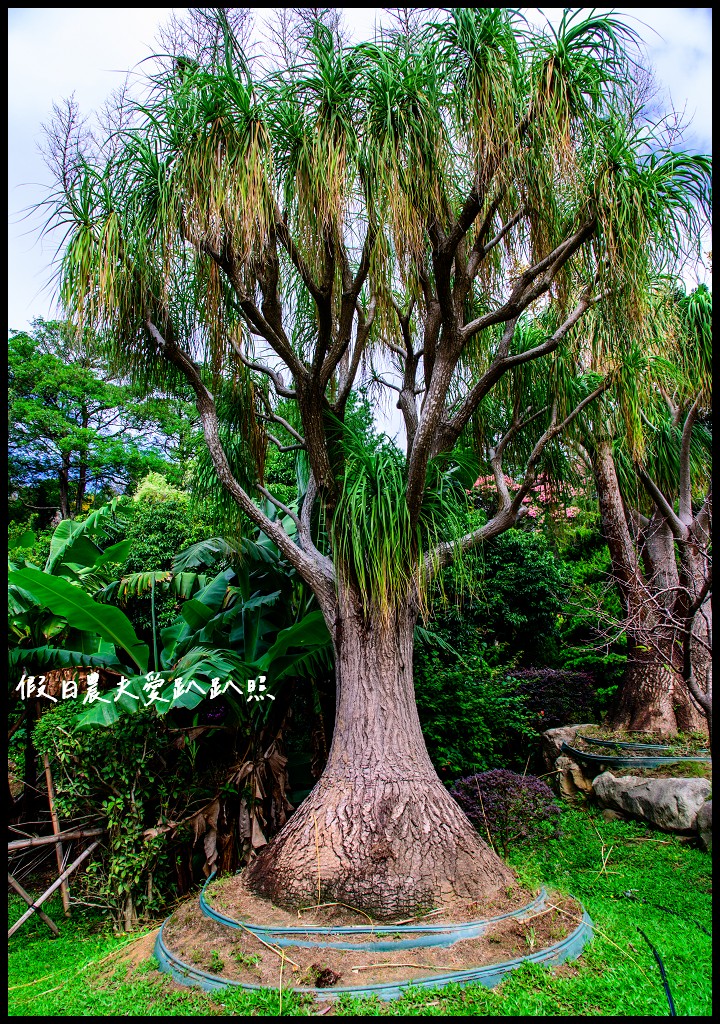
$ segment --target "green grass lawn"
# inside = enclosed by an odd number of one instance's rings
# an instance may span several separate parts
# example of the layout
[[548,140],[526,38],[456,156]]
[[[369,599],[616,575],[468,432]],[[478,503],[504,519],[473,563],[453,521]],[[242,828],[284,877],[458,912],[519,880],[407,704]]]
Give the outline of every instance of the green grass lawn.
[[[672,836],[666,836],[635,823],[603,820],[597,812],[565,809],[562,816],[563,837],[533,849],[516,849],[510,858],[523,883],[536,886],[542,883],[581,899],[596,925],[596,937],[579,961],[554,971],[537,966],[525,966],[495,990],[474,986],[411,992],[398,1001],[342,999],[333,1007],[336,1015],[510,1015],[666,1016],[669,1012],[657,964],[637,929],[639,924],[662,956],[678,1016],[702,1016],[711,1014],[710,954],[712,941],[691,919],[710,929],[711,857]],[[61,937],[53,940],[43,923],[33,917],[10,941],[9,964],[10,1012],[11,1016],[278,1015],[281,1003],[277,992],[249,993],[230,989],[213,995],[175,985],[155,970],[155,960],[146,958],[136,969],[117,962],[130,937],[115,937],[94,918],[77,916],[65,922],[58,899],[49,902],[48,911],[61,928]],[[282,993],[282,1015],[312,1015],[318,1012],[316,1002]],[[620,896],[631,889],[642,899],[677,911],[679,917]],[[10,921],[16,920],[26,905],[14,895],[10,900]]]

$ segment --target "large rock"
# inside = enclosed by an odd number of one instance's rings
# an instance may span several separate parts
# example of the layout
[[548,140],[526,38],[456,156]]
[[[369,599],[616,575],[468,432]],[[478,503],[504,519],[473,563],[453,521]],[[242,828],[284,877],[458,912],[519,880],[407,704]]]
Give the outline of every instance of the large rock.
[[547,730],[541,735],[543,758],[549,772],[556,768],[556,760],[562,753],[562,742],[572,745],[578,731],[591,728],[593,724],[581,724],[554,728]]
[[582,767],[569,757],[562,755],[555,760],[555,776],[560,794],[571,801],[580,795],[588,795],[592,790],[592,780],[583,773]]
[[710,793],[711,785],[708,780],[695,778],[671,778],[649,779],[629,776],[616,778],[611,772],[604,772],[593,780],[593,792],[602,806],[621,811],[646,821],[666,831],[685,831],[695,829],[698,814]]
[[698,812],[696,820],[696,828],[698,833],[698,837],[701,847],[711,854],[712,850],[712,801],[708,800],[703,805]]

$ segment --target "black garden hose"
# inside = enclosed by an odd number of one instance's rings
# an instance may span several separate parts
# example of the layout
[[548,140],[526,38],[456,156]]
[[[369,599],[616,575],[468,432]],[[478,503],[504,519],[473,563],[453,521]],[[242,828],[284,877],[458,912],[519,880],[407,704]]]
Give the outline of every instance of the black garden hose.
[[638,931],[649,946],[658,965],[670,1011],[669,1015],[673,1017],[677,1015],[670,990],[666,973],[662,960],[658,951],[639,926],[636,926]]

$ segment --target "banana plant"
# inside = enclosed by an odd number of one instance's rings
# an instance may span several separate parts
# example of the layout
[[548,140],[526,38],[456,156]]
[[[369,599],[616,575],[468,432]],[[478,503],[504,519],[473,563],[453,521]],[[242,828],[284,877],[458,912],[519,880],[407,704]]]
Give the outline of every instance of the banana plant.
[[[78,722],[79,726],[110,725],[123,713],[132,713],[151,703],[159,714],[196,710],[204,701],[209,712],[213,701],[222,696],[223,719],[228,726],[260,727],[267,719],[272,704],[288,681],[330,666],[331,639],[314,599],[276,548],[264,539],[244,539],[238,548],[218,537],[192,545],[174,559],[172,572],[127,576],[104,590],[105,599],[112,593],[121,601],[157,585],[170,587],[186,598],[174,623],[160,632],[161,647],[156,661],[157,671],[146,676],[138,674],[125,681],[110,703],[97,702],[83,713]],[[226,566],[214,574],[191,571],[216,567],[219,561]]]
[[[47,561],[42,569],[25,559],[23,565],[9,562],[9,633],[11,641],[9,660],[11,683],[21,667],[31,671],[78,667],[101,667],[120,671],[125,664],[134,666],[136,670],[147,671],[148,649],[137,637],[130,621],[119,609],[104,606],[92,598],[114,567],[126,560],[131,542],[114,540],[124,524],[118,497],[91,513],[83,522],[65,520],[59,524],[52,537]],[[24,539],[28,548],[35,539],[29,531]]]
[[[203,837],[207,871],[233,867],[224,861],[229,847],[218,841],[219,818],[232,822],[242,863],[249,860],[266,841],[267,827],[280,828],[292,808],[286,796],[290,788],[283,742],[291,680],[330,669],[332,653],[330,637],[313,597],[271,541],[258,537],[233,545],[219,537],[192,545],[174,559],[172,570],[163,574],[139,574],[116,581],[104,594],[122,600],[156,586],[171,588],[186,598],[174,623],[160,632],[161,644],[154,673],[125,678],[113,697],[106,693],[79,716],[77,726],[83,728],[112,725],[121,714],[131,714],[150,704],[176,733],[176,745],[182,747],[219,728],[236,732],[238,756],[222,786],[192,819],[196,840]],[[174,832],[179,824],[160,821],[147,833]]]
[[[92,512],[83,522],[62,521],[54,531],[47,560],[43,569],[24,558],[23,564],[10,563],[8,580],[9,636],[9,682],[11,699],[16,697],[16,685],[22,673],[40,675],[42,683],[57,682],[66,676],[65,670],[104,669],[119,673],[131,665],[134,671],[147,671],[148,649],[138,638],[130,621],[120,609],[102,605],[91,596],[113,571],[113,567],[126,559],[131,542],[115,540],[124,525],[120,498],[116,499]],[[26,734],[23,806],[30,813],[35,799],[36,758],[31,731],[29,727]],[[37,701],[15,715],[14,729],[26,718],[31,723],[38,712]],[[24,548],[32,547],[36,538],[29,530],[23,538]],[[21,686],[21,697],[31,696]]]

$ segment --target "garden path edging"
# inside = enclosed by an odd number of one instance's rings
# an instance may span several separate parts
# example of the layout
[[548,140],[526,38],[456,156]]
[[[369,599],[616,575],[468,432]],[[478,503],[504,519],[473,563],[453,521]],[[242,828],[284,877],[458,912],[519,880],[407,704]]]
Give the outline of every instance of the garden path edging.
[[[562,940],[548,947],[515,959],[454,972],[402,981],[371,985],[318,988],[314,987],[288,987],[285,991],[313,994],[321,998],[335,999],[342,995],[365,996],[374,994],[385,1000],[399,998],[407,988],[438,989],[453,983],[463,985],[477,982],[491,989],[524,963],[536,963],[548,966],[558,965],[570,959],[577,959],[593,936],[593,922],[583,907],[583,914],[579,925]],[[198,986],[207,991],[218,991],[228,987],[240,988],[251,991],[260,991],[269,987],[256,984],[240,982],[210,973],[183,961],[171,951],[164,941],[164,930],[170,918],[163,923],[157,938],[154,952],[161,972],[170,974],[175,981],[185,986]],[[533,903],[510,914],[488,919],[484,923],[528,912],[545,894],[544,889]],[[369,930],[369,926],[358,926],[365,933]],[[341,928],[344,933],[349,928]],[[476,925],[482,922],[471,922]]]
[[[406,948],[448,946],[458,941],[480,937],[490,925],[509,918],[521,919],[544,909],[547,893],[543,886],[537,897],[525,906],[505,914],[460,924],[410,925],[391,925],[315,926],[298,927],[282,926],[258,926],[245,921],[241,922],[219,912],[207,903],[204,892],[214,877],[214,872],[203,885],[199,899],[200,909],[204,916],[225,927],[250,931],[261,941],[279,946],[317,947],[344,950],[387,951]],[[358,943],[300,940],[292,936],[314,934],[325,939],[330,935],[397,934],[412,936],[399,941],[371,941]]]
[[[547,966],[558,965],[570,959],[577,959],[593,936],[593,923],[587,912],[583,910],[583,917],[577,928],[559,943],[540,951],[512,960],[444,975],[413,979],[409,981],[370,986],[334,987],[323,988],[289,987],[285,991],[313,994],[322,998],[334,999],[342,995],[363,996],[375,994],[380,998],[388,1000],[401,997],[405,989],[415,987],[431,989],[440,988],[452,983],[463,985],[471,983],[479,983],[490,988],[494,987],[524,963],[537,963]],[[198,986],[207,991],[215,991],[230,987],[259,991],[267,987],[223,978],[183,962],[164,944],[163,931],[167,920],[162,926],[156,942],[154,954],[159,963],[159,970],[164,973],[170,973],[175,981],[186,986]]]

